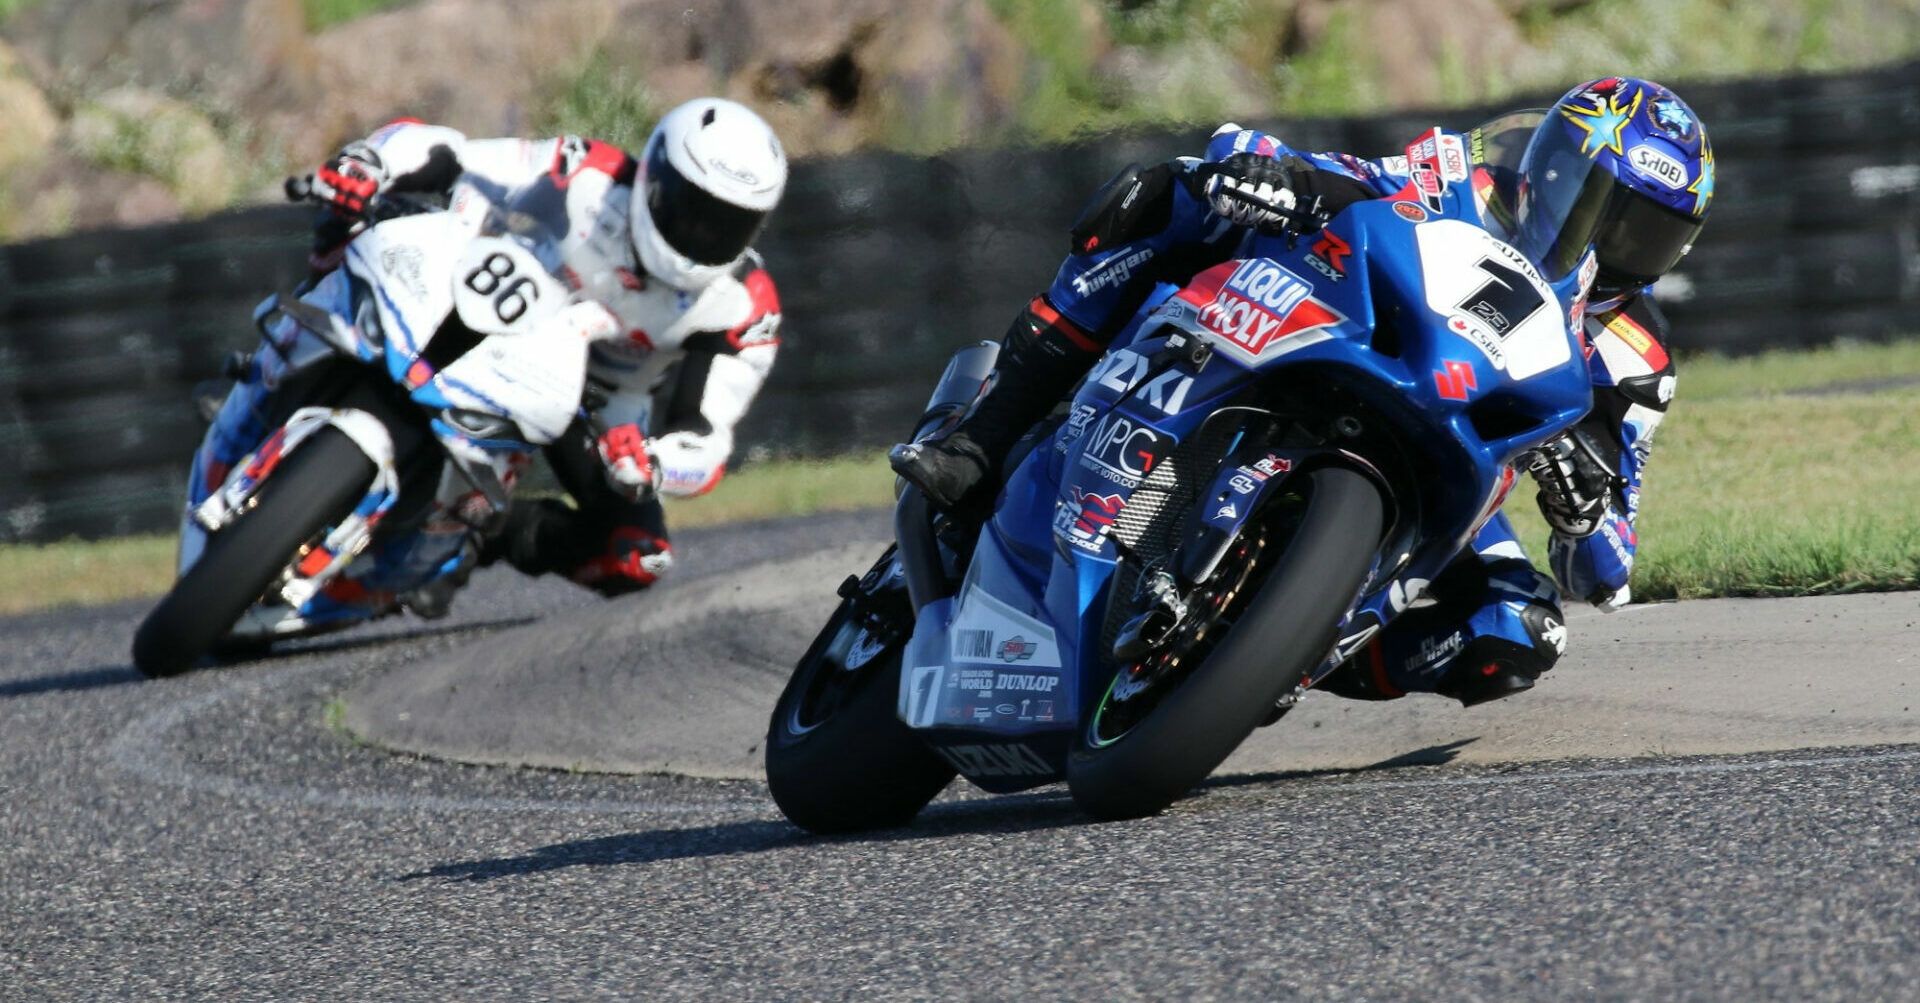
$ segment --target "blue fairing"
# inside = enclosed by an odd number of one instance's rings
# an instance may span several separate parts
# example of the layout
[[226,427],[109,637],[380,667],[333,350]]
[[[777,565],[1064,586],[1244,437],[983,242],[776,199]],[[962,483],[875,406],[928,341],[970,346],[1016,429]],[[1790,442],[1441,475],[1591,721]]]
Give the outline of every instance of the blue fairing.
[[[1589,378],[1573,324],[1581,289],[1575,276],[1549,285],[1532,265],[1482,230],[1470,191],[1457,183],[1438,195],[1413,193],[1352,205],[1318,233],[1297,237],[1248,235],[1230,260],[1150,299],[1084,381],[1062,422],[1014,469],[975,551],[959,595],[923,608],[902,685],[969,670],[968,683],[921,688],[944,695],[906,720],[978,785],[1000,791],[1025,788],[1063,775],[1065,748],[1111,680],[1109,596],[1128,552],[1153,554],[1152,526],[1191,510],[1219,539],[1234,536],[1293,474],[1334,462],[1368,472],[1387,495],[1392,523],[1369,581],[1349,614],[1336,655],[1379,628],[1465,546],[1503,500],[1519,455],[1575,423],[1592,405]],[[1348,444],[1322,440],[1270,447],[1242,440],[1244,415],[1333,406],[1371,431]],[[1033,686],[1021,673],[979,675],[978,658],[1059,662],[1061,697],[1049,720],[998,711],[1021,706],[1001,683]],[[961,631],[983,641],[975,652],[933,642]]]

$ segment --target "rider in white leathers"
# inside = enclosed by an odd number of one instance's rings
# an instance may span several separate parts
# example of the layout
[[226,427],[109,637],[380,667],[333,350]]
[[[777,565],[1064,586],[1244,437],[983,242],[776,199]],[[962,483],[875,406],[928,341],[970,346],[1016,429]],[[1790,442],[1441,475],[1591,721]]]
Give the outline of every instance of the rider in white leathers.
[[390,192],[452,194],[457,202],[473,193],[509,193],[544,179],[563,196],[562,278],[609,307],[625,336],[595,342],[589,368],[592,420],[579,423],[546,451],[556,475],[576,503],[516,501],[503,531],[491,539],[481,561],[503,559],[530,575],[555,572],[610,596],[651,585],[673,562],[658,495],[691,496],[707,492],[720,480],[733,445],[733,432],[774,363],[781,315],[774,283],[749,245],[782,194],[787,174],[785,153],[769,126],[750,110],[728,100],[705,98],[682,104],[662,118],[638,159],[611,144],[570,136],[547,139],[470,139],[454,129],[402,119],[341,150],[314,174],[312,191],[330,207],[336,225],[320,227],[314,264],[327,268],[374,196]]

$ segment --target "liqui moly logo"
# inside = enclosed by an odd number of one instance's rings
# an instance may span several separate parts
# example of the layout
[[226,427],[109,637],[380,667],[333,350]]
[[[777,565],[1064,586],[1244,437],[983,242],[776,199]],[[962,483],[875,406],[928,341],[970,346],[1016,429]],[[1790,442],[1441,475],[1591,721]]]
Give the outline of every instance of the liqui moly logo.
[[1345,320],[1345,316],[1313,297],[1311,283],[1269,260],[1255,259],[1220,265],[1199,276],[1182,295],[1197,307],[1200,325],[1250,355],[1253,362],[1288,349],[1280,344],[1286,339],[1328,328]]

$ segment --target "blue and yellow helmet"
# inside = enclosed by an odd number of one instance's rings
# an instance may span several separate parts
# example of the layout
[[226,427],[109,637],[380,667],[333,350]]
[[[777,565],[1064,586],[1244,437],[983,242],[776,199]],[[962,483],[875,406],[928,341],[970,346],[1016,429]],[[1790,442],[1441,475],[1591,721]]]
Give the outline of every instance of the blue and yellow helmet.
[[1599,265],[1598,287],[1615,291],[1647,285],[1670,270],[1691,247],[1713,199],[1714,157],[1703,125],[1681,98],[1657,83],[1629,77],[1612,77],[1581,84],[1564,94],[1542,117],[1520,159],[1517,224],[1528,250],[1549,274],[1566,275],[1592,246]]

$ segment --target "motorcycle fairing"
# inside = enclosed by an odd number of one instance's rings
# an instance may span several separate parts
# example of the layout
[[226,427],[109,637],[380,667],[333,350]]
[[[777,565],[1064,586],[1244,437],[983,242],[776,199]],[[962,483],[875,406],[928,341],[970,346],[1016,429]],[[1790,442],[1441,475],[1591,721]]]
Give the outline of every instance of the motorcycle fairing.
[[[1355,462],[1387,486],[1393,524],[1322,674],[1410,603],[1496,510],[1522,453],[1576,422],[1591,405],[1591,392],[1573,324],[1584,276],[1548,285],[1530,262],[1483,230],[1464,186],[1415,192],[1357,204],[1333,218],[1319,238],[1249,235],[1234,259],[1202,273],[1141,320],[1130,342],[1112,348],[1082,383],[1062,424],[1014,470],[970,564],[960,599],[927,604],[917,623],[902,681],[902,717],[937,747],[996,749],[991,757],[948,755],[964,776],[990,790],[1019,789],[1062,776],[1067,742],[1114,668],[1101,645],[1122,559],[1140,548],[1142,527],[1195,510],[1207,532],[1232,537],[1294,478],[1318,462]],[[958,601],[983,607],[990,599],[1051,630],[1064,664],[1061,688],[1073,696],[1057,722],[1001,721],[994,712],[1005,692],[996,686],[914,717],[913,684],[955,686],[948,630]],[[1207,419],[1222,411],[1260,412],[1316,403],[1322,396],[1387,431],[1400,451],[1385,468],[1331,440],[1279,450],[1242,442],[1245,425]],[[1033,555],[1050,535],[1054,552],[1043,588],[1018,555]],[[1182,470],[1182,463],[1223,456],[1222,466]],[[1034,770],[1028,752],[1044,757],[1051,771]]]

